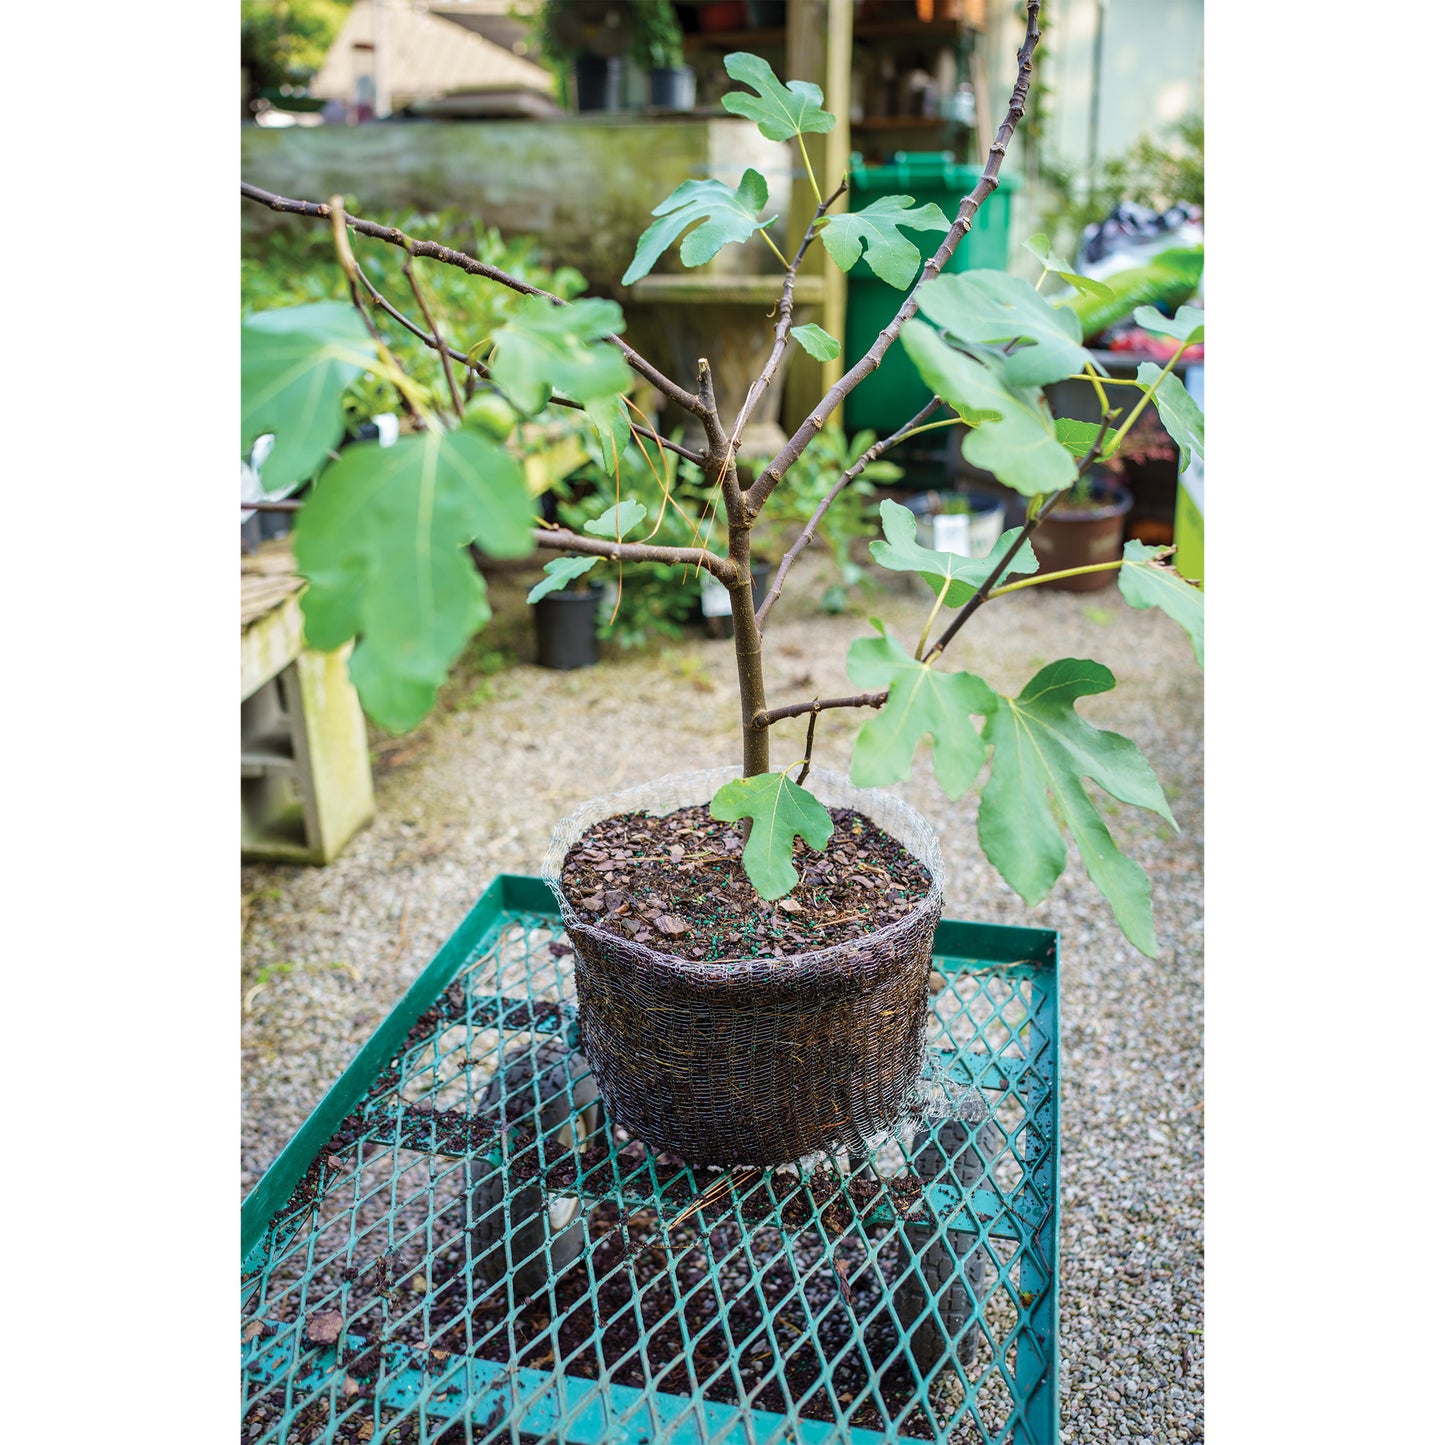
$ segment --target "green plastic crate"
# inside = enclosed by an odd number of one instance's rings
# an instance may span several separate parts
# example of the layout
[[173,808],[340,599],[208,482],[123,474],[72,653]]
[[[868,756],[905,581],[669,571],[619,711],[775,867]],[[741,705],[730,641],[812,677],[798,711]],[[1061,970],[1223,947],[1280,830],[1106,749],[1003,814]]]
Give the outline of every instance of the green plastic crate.
[[[932,201],[951,222],[962,199],[981,179],[982,168],[955,162],[951,152],[898,152],[889,164],[868,166],[855,154],[850,175],[850,206],[860,210],[886,194],[910,195],[920,204]],[[844,401],[844,422],[849,433],[867,427],[887,436],[919,411],[932,395],[899,344],[893,344],[876,371],[862,381]],[[891,321],[906,293],[878,280],[868,265],[866,251],[848,274],[847,284],[845,364],[850,367],[866,353],[882,329]],[[1013,178],[1000,176],[997,188],[981,206],[971,227],[945,268],[947,272],[979,268],[1007,269]],[[905,232],[927,259],[941,238],[941,232]]]
[[1051,931],[941,922],[921,1122],[874,1141],[868,1150],[749,1172],[696,1169],[628,1141],[601,1119],[576,1037],[569,950],[551,895],[538,878],[498,878],[242,1204],[241,1440],[437,1444],[531,1440],[597,1445],[814,1445],[964,1438],[988,1445],[1052,1445],[1058,1432],[1058,1090],[1057,935]]

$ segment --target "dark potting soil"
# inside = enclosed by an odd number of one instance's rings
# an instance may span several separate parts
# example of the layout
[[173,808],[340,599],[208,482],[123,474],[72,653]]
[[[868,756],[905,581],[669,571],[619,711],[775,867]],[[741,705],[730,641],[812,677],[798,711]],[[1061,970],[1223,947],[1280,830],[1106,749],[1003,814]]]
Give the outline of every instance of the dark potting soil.
[[828,947],[903,918],[926,897],[931,881],[928,870],[890,835],[856,810],[833,808],[834,833],[821,853],[795,839],[793,861],[801,880],[788,896],[770,903],[761,899],[747,878],[741,862],[744,843],[740,825],[713,820],[705,803],[658,816],[640,812],[613,815],[592,826],[568,852],[561,871],[561,887],[583,922],[660,951],[702,961],[779,957]]

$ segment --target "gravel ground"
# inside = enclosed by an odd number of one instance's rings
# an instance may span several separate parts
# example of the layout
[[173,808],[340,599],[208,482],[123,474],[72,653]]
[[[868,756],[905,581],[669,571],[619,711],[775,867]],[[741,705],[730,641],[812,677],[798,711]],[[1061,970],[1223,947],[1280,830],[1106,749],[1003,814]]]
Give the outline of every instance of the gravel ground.
[[[1115,838],[1152,876],[1160,958],[1150,962],[1128,945],[1076,859],[1038,910],[1026,908],[982,858],[974,830],[977,795],[951,804],[922,765],[897,791],[936,824],[944,840],[946,916],[1059,929],[1062,936],[1062,1441],[1184,1442],[1203,1438],[1203,831],[1202,678],[1183,633],[1157,611],[1135,612],[1111,589],[1083,595],[1032,589],[981,610],[950,650],[953,667],[976,670],[1000,690],[1015,691],[1044,663],[1063,656],[1094,657],[1116,673],[1116,691],[1080,702],[1082,716],[1134,739],[1154,767],[1181,828],[1177,835],[1153,815],[1100,803]],[[242,872],[242,1193],[249,1189],[498,872],[538,873],[554,821],[585,800],[674,771],[734,762],[737,730],[730,644],[700,636],[573,674],[535,668],[523,593],[531,578],[493,579],[495,621],[449,685],[438,714],[407,739],[374,738],[378,817],[327,869],[250,864]],[[845,649],[875,615],[913,636],[927,609],[912,579],[889,577],[850,615],[825,617],[811,610],[808,576],[824,559],[806,558],[768,627],[769,696],[773,703],[853,692],[844,670]],[[816,761],[844,772],[855,718],[833,712],[819,721]],[[775,733],[775,758],[802,757],[804,721]],[[490,672],[500,653],[521,661]]]

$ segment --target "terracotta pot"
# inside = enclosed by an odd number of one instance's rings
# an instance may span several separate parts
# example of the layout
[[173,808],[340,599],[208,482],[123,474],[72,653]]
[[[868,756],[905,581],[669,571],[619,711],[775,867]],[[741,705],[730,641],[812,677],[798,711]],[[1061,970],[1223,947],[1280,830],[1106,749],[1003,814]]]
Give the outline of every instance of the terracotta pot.
[[[1053,572],[1114,561],[1122,555],[1125,518],[1134,501],[1130,493],[1116,483],[1096,484],[1097,502],[1084,508],[1061,501],[1046,517],[1030,539],[1042,572]],[[1078,592],[1101,590],[1117,583],[1117,570],[1106,570],[1062,578],[1039,585]]]

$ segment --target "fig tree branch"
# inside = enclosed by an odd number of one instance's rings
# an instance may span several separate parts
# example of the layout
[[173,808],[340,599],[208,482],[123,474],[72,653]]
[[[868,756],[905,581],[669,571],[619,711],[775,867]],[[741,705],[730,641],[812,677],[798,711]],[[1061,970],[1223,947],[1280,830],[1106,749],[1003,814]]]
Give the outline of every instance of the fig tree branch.
[[1022,116],[1031,78],[1033,54],[1039,40],[1038,17],[1040,0],[1028,0],[1026,38],[1018,53],[1018,75],[1006,115],[997,132],[980,180],[961,202],[955,219],[934,255],[925,264],[919,278],[894,317],[861,359],[829,390],[782,449],[760,473],[745,495],[745,506],[755,514],[844,398],[865,378],[875,370],[907,321],[917,313],[919,288],[938,276],[969,229],[981,203],[996,189],[1003,156]]
[[752,717],[752,726],[759,730],[766,730],[778,721],[834,708],[857,708],[862,707],[881,708],[888,699],[888,689],[848,697],[825,699],[815,699],[809,702],[758,712]]
[[[1005,573],[1013,559],[1047,515],[1071,489],[1065,488],[1054,494],[1035,515],[1027,519],[1019,534],[977,592],[962,607],[923,659],[924,665],[931,665],[973,614],[990,598],[991,590]],[[1089,448],[1078,464],[1077,476],[1082,478],[1099,454],[1107,428],[1106,417]]]
[[440,362],[459,422],[462,420],[464,410],[462,398],[452,371],[448,348],[445,343],[440,330],[427,304],[422,290],[413,270],[411,253],[409,253],[403,271],[431,332],[434,348],[438,353]]
[[[437,260],[527,295],[540,296],[556,304],[565,304],[563,298],[531,285],[508,273],[457,250],[429,241],[414,239],[397,228],[384,226],[342,211],[341,223],[362,234],[398,247],[415,255]],[[630,367],[675,403],[696,415],[702,416],[701,400],[660,371],[618,336],[613,334],[607,338],[620,351]],[[248,183],[241,182],[241,195],[275,211],[328,220],[333,216],[331,205],[285,198]]]
[[623,541],[576,533],[563,528],[539,527],[533,529],[532,538],[538,547],[625,562],[649,562],[705,568],[727,587],[735,584],[738,569],[730,560],[703,548],[684,548]]
[[731,438],[735,450],[742,432],[761,398],[774,379],[790,338],[797,273],[804,256],[818,233],[818,224],[831,206],[847,189],[846,177],[829,196],[820,202],[791,262],[787,264],[779,306],[779,319],[775,328],[775,342],[771,353],[758,376],[753,382],[733,424]]
[[757,613],[757,621],[761,630],[767,614],[780,594],[785,578],[803,549],[811,543],[822,518],[843,490],[874,460],[885,451],[905,438],[942,404],[939,396],[934,396],[923,409],[889,437],[874,442],[839,479],[817,507],[797,540],[781,559],[772,585]]

